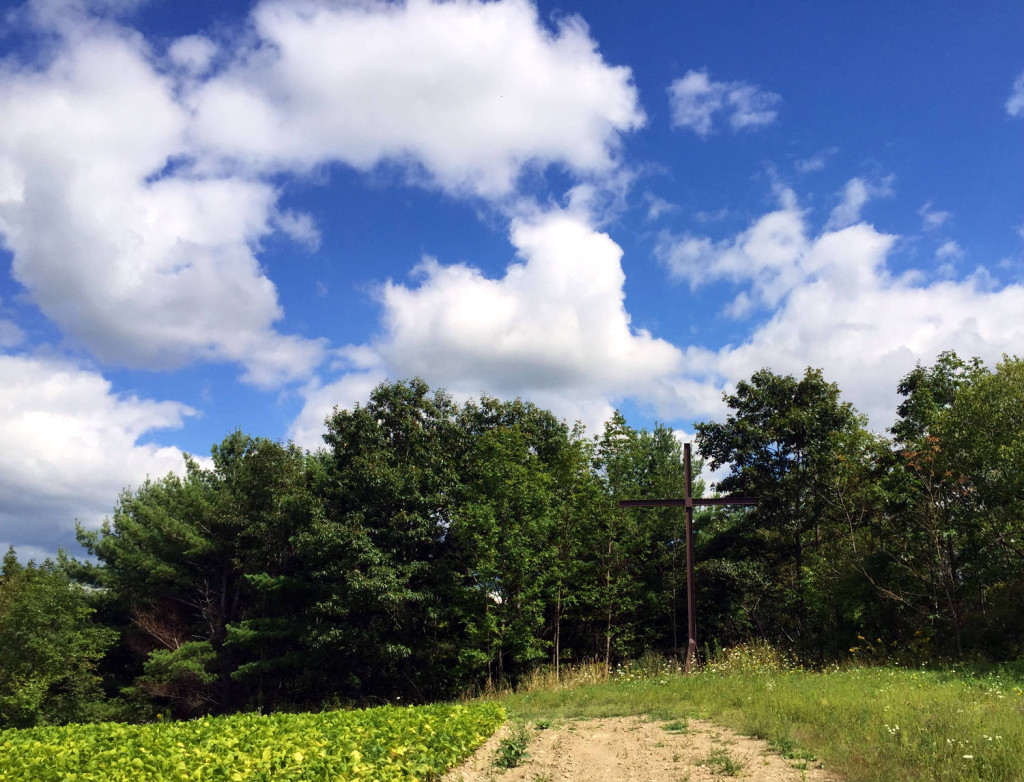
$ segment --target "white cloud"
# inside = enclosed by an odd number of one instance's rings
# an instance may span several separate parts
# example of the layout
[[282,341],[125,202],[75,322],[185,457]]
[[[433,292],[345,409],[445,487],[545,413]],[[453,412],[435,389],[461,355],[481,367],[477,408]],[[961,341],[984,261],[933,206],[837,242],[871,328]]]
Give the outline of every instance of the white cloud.
[[[137,34],[109,20],[114,6],[73,0],[50,0],[31,5],[33,19],[54,34],[52,59],[39,66],[4,60],[0,73],[0,237],[13,254],[12,274],[63,332],[106,364],[164,370],[203,360],[237,362],[245,368],[245,380],[267,388],[308,377],[325,356],[326,341],[278,333],[276,325],[283,315],[274,286],[255,257],[262,237],[277,230],[315,250],[321,237],[310,216],[277,209],[279,193],[265,178],[338,161],[364,170],[385,162],[405,166],[413,176],[456,193],[509,197],[523,168],[560,164],[584,179],[615,182],[623,178],[616,160],[620,134],[644,124],[629,69],[605,65],[583,22],[572,16],[550,31],[539,22],[534,6],[524,1],[439,3],[420,0],[333,5],[268,0],[255,7],[249,48],[220,50],[207,38],[192,35],[172,42],[163,63]],[[593,182],[586,201],[600,205]]]
[[1013,117],[1019,117],[1024,116],[1024,73],[1021,73],[1014,82],[1012,92],[1005,105],[1007,114]]
[[321,242],[321,234],[310,214],[285,210],[275,214],[273,219],[276,226],[285,234],[311,251],[315,251],[319,249]]
[[199,77],[208,71],[217,53],[217,46],[208,38],[198,35],[190,35],[175,40],[168,49],[168,56],[172,63],[185,71],[189,76]]
[[607,236],[570,214],[559,212],[514,221],[510,238],[522,261],[509,266],[503,279],[489,279],[476,269],[463,265],[445,266],[428,257],[419,266],[420,283],[412,288],[389,282],[381,291],[384,333],[375,346],[388,365],[403,375],[439,376],[441,384],[487,381],[487,387],[503,393],[550,388],[600,388],[625,394],[640,392],[650,380],[672,369],[679,359],[678,350],[645,332],[632,329],[624,304],[621,249]]
[[[669,391],[661,381],[679,367],[680,350],[642,329],[634,329],[624,305],[622,251],[606,234],[595,231],[585,219],[571,212],[555,211],[514,220],[510,237],[519,257],[498,280],[487,277],[477,269],[463,264],[445,265],[428,256],[417,266],[415,286],[389,282],[380,288],[381,332],[372,345],[346,350],[347,364],[363,371],[341,377],[341,398],[365,391],[370,379],[420,377],[465,399],[485,391],[507,397],[522,395],[572,421],[578,419],[597,429],[611,415],[614,401],[629,396],[653,401]],[[338,396],[330,385],[307,390],[307,406],[292,430],[296,440],[306,443]]]
[[[811,235],[798,205],[792,203],[762,217],[733,240],[702,246],[701,266],[687,264],[685,251],[678,259],[671,237],[664,238],[659,252],[695,285],[721,278],[739,286],[739,296],[779,304],[772,315],[741,344],[714,350],[695,345],[685,350],[685,372],[674,381],[677,399],[667,402],[662,414],[719,416],[724,413],[718,392],[766,366],[780,373],[801,374],[806,366],[823,368],[828,379],[837,381],[845,396],[867,415],[879,431],[892,423],[897,398],[896,384],[919,360],[929,364],[944,349],[994,362],[1003,353],[1017,353],[1024,342],[1024,285],[1001,287],[985,274],[925,284],[919,274],[892,275],[886,259],[896,239],[865,223]],[[694,247],[693,236],[679,243]]]
[[[716,243],[705,237],[689,235],[680,236],[664,233],[656,246],[656,255],[667,267],[674,278],[689,282],[691,291],[702,285],[721,279],[737,282],[753,279],[757,281],[751,295],[733,303],[733,315],[746,314],[754,302],[775,306],[792,287],[813,272],[817,257],[809,254],[802,211],[783,208],[765,215],[733,239]],[[783,194],[784,201],[792,196]]]
[[858,222],[861,218],[861,211],[870,199],[880,197],[890,197],[894,194],[891,186],[893,177],[889,176],[875,184],[859,177],[853,178],[846,183],[841,194],[841,200],[832,211],[826,226],[826,230],[844,228]]
[[933,230],[945,224],[952,214],[947,211],[936,210],[932,208],[932,202],[928,201],[918,212],[922,219],[922,228],[925,230]]
[[288,438],[301,447],[310,450],[315,450],[324,446],[322,437],[326,430],[325,421],[335,407],[351,409],[358,403],[365,403],[373,389],[387,378],[378,368],[366,371],[349,372],[334,382],[324,384],[318,380],[313,381],[300,391],[305,403],[300,413],[289,429]]
[[726,218],[730,212],[724,207],[715,211],[706,211],[702,210],[695,213],[694,218],[699,222],[704,224],[718,222]]
[[307,1],[266,0],[257,6],[252,17],[257,37],[250,50],[236,54],[232,64],[195,91],[189,100],[197,115],[193,136],[203,149],[258,170],[308,168],[333,159],[367,171],[385,160],[406,165],[411,173],[451,191],[494,197],[509,195],[523,166],[560,163],[581,176],[614,171],[619,134],[644,125],[629,68],[607,66],[578,16],[567,17],[551,32],[538,21],[536,9],[526,1],[441,3],[419,0],[391,4],[377,0],[331,5]]
[[196,177],[184,172],[155,176],[185,150],[189,114],[175,101],[174,84],[156,71],[144,46],[132,35],[106,26],[66,40],[58,56],[42,69],[19,67],[8,59],[0,69],[0,169],[0,235],[13,256],[12,273],[48,317],[105,363],[157,369],[177,367],[199,359],[242,363],[249,381],[268,387],[307,375],[322,359],[323,342],[279,334],[273,325],[282,315],[274,285],[264,274],[252,250],[258,239],[271,230],[270,219],[277,196],[272,186],[239,177]]
[[690,70],[682,77],[674,81],[668,89],[673,128],[686,127],[706,138],[715,130],[716,116],[727,115],[729,124],[735,130],[772,124],[777,118],[776,106],[782,100],[779,95],[741,81],[727,82],[713,82],[706,70],[698,71]]
[[189,406],[169,401],[157,401],[113,393],[109,381],[98,374],[56,359],[0,354],[0,499],[0,548],[13,543],[20,551],[26,545],[36,546],[52,554],[58,545],[67,545],[76,518],[91,528],[111,513],[121,490],[129,485],[137,488],[146,477],[158,477],[185,469],[180,449],[139,442],[155,430],[181,427],[184,417],[196,414]]

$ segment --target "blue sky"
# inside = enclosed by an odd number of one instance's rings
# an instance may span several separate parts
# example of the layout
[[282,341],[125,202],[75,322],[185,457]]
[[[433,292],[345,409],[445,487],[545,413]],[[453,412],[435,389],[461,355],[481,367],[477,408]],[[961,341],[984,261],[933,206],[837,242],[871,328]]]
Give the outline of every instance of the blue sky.
[[181,467],[182,451],[201,455],[234,428],[315,448],[329,409],[358,403],[377,382],[419,375],[460,397],[521,395],[596,430],[616,407],[637,427],[665,421],[687,438],[694,422],[723,415],[721,392],[765,365],[785,374],[820,366],[879,432],[891,424],[899,377],[948,348],[993,362],[1024,347],[1024,52],[1020,3],[812,3],[410,2],[37,0],[3,10],[0,51],[0,544],[37,557],[74,544],[74,519],[94,527],[111,511],[121,488]]

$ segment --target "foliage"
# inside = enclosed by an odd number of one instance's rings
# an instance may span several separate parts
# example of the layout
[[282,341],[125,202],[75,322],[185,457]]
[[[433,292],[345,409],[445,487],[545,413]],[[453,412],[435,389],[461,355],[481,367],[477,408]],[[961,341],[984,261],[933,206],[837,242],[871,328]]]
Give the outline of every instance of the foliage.
[[0,576],[0,728],[64,723],[91,719],[101,714],[99,703],[102,695],[97,668],[100,659],[116,635],[112,630],[95,625],[89,620],[93,611],[81,586],[71,582],[63,556],[56,562],[48,560],[41,565],[19,564],[12,547],[4,557]]
[[85,780],[159,782],[170,780],[306,780],[367,778],[388,782],[436,778],[469,755],[505,720],[504,711],[496,703],[469,706],[447,705],[408,708],[382,707],[362,711],[313,714],[241,715],[134,727],[114,723],[0,732],[0,782],[44,782],[70,779]]
[[523,761],[529,758],[529,754],[526,750],[530,739],[529,730],[521,723],[517,723],[512,729],[510,735],[501,741],[495,755],[494,764],[497,768],[508,769],[515,768],[521,765]]
[[834,598],[843,572],[832,567],[843,548],[831,544],[844,539],[850,518],[835,511],[858,503],[847,465],[863,459],[864,421],[841,397],[837,385],[825,381],[820,370],[808,369],[800,380],[762,370],[738,384],[735,393],[724,396],[731,411],[723,423],[712,422],[697,424],[697,443],[713,470],[728,464],[731,472],[717,486],[722,491],[757,496],[760,502],[752,512],[734,515],[711,536],[705,536],[701,559],[719,587],[718,601],[737,605],[746,617],[745,626],[767,640],[827,656],[837,651],[827,646],[838,636],[845,617],[835,610],[843,605]]
[[[179,718],[252,709],[269,711],[390,701],[425,702],[502,688],[574,685],[584,678],[645,678],[666,655],[677,658],[686,641],[685,515],[681,508],[619,508],[620,499],[683,496],[685,481],[680,441],[668,426],[636,430],[617,412],[595,438],[527,401],[482,397],[464,404],[416,379],[377,386],[366,403],[329,415],[324,449],[313,452],[234,431],[212,449],[210,468],[187,457],[185,475],[156,478],[122,494],[109,521],[79,538],[95,560],[23,567],[9,555],[0,592],[0,644],[32,650],[0,672],[0,712],[10,725],[129,714],[138,720],[159,711]],[[841,659],[919,661],[951,656],[1010,660],[1024,654],[1024,364],[1008,356],[993,370],[944,352],[931,367],[918,365],[898,385],[903,398],[889,438],[873,432],[818,369],[793,378],[761,369],[726,395],[726,420],[697,424],[697,443],[711,469],[729,468],[716,489],[759,496],[757,508],[704,510],[695,517],[698,634],[712,668],[744,671],[791,665],[789,654],[818,665]],[[786,650],[787,657],[766,662],[764,649]],[[99,705],[100,685],[111,700]]]

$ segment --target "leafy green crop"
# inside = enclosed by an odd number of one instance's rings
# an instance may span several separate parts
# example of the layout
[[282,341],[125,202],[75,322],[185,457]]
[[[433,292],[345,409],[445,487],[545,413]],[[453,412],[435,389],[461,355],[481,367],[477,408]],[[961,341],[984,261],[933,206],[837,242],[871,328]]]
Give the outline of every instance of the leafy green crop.
[[425,782],[435,779],[473,752],[506,718],[503,708],[495,704],[473,705],[436,705],[410,708],[382,707],[358,711],[309,714],[243,715],[139,726],[110,723],[0,731],[0,782],[99,781],[162,782],[166,780],[213,780],[224,782],[323,780],[376,780],[380,782]]

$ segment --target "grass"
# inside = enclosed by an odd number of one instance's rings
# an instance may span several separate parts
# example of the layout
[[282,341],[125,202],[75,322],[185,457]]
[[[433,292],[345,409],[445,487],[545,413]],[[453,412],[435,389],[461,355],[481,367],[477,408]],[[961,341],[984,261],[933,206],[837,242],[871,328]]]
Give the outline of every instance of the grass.
[[898,667],[860,667],[813,672],[776,664],[721,666],[687,677],[666,669],[646,676],[631,670],[600,683],[566,684],[564,675],[557,689],[537,687],[501,697],[502,703],[522,720],[551,720],[646,715],[654,719],[681,722],[689,717],[710,719],[745,734],[768,740],[781,755],[799,761],[821,759],[827,767],[851,782],[1024,782],[1024,673],[1019,666],[982,672],[950,668],[941,671]]
[[662,729],[673,734],[686,734],[689,728],[687,720],[673,720],[675,721],[668,722],[662,725]]

